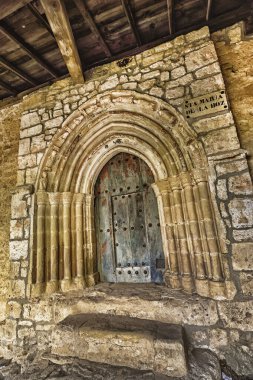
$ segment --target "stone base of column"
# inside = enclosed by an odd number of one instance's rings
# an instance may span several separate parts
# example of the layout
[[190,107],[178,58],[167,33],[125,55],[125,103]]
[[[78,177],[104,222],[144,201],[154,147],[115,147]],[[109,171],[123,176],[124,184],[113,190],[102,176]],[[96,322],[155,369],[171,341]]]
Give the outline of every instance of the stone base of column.
[[56,280],[52,281],[50,281],[46,283],[46,294],[50,295],[51,294],[55,293],[55,292],[59,291],[59,282]]
[[89,287],[93,286],[99,282],[99,273],[97,272],[94,273],[89,275],[85,277],[85,280],[88,287]]
[[179,277],[177,274],[170,273],[169,270],[164,272],[164,281],[167,286],[173,288],[171,289],[176,289],[178,290],[182,288]]
[[197,294],[204,297],[209,297],[210,295],[209,283],[207,279],[195,279],[195,286]]
[[209,285],[210,287],[210,297],[214,299],[221,300],[226,299],[225,283],[224,282],[220,282],[210,281]]
[[32,284],[31,289],[31,297],[33,298],[40,297],[44,292],[45,294],[46,285],[45,283],[35,283],[37,284]]
[[192,277],[188,275],[182,275],[181,281],[182,285],[184,291],[191,294],[195,291],[195,287],[194,286]]
[[71,280],[72,279],[63,279],[61,282],[61,291],[63,292],[67,292],[73,290],[75,290],[75,288]]
[[86,287],[86,283],[85,282],[84,277],[75,277],[74,279],[74,283],[77,290],[82,290]]

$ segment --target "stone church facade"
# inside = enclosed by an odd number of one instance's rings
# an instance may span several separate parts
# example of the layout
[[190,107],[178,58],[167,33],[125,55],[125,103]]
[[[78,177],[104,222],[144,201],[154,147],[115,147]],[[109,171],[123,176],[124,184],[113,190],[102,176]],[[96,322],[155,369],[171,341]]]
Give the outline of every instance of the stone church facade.
[[[3,139],[3,175],[6,181],[1,191],[3,220],[1,241],[2,289],[0,338],[2,357],[13,357],[25,367],[31,353],[64,361],[74,357],[113,366],[122,366],[172,379],[217,379],[221,362],[242,378],[253,376],[252,332],[253,238],[252,157],[253,152],[252,113],[252,69],[248,52],[253,40],[244,40],[240,23],[211,35],[207,26],[134,56],[88,71],[85,84],[74,86],[68,78],[26,96],[19,102],[3,106],[0,111]],[[127,238],[118,237],[121,222],[113,217],[124,202],[145,189],[130,189],[138,170],[128,171],[121,184],[111,185],[111,194],[101,180],[113,172],[110,168],[101,177],[102,169],[118,155],[131,162],[136,159],[141,167],[140,173],[150,170],[150,189],[157,212],[152,222],[150,216],[140,223],[145,231],[154,226],[158,227],[151,237],[147,231],[141,244],[145,248],[159,236],[159,257],[152,258],[152,252],[158,248],[155,244],[149,256],[133,256],[139,248],[133,248],[129,264],[120,250],[120,238],[126,246]],[[108,224],[103,219],[98,226],[95,203],[99,193],[102,203],[109,199],[122,202],[118,209],[113,205]],[[155,285],[151,272],[154,266],[157,271],[161,262],[161,284]],[[115,281],[101,282],[107,269]],[[103,236],[103,244],[99,245],[99,232],[110,234],[111,238]],[[130,175],[129,191],[123,192],[123,187]],[[148,212],[150,206],[144,202],[140,208]],[[197,352],[201,363],[210,362],[205,368],[198,363]],[[96,193],[99,177],[101,189]],[[212,362],[218,372],[212,372]],[[144,233],[138,229],[136,236]],[[143,378],[141,371],[136,378]],[[11,203],[8,194],[12,190]]]

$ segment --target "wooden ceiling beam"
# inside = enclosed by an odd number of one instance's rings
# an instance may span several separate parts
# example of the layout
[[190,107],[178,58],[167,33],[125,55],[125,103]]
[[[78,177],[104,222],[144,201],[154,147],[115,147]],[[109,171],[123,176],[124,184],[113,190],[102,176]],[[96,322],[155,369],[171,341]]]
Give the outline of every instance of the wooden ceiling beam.
[[1,7],[0,20],[1,20],[10,15],[19,9],[30,3],[33,0],[1,0]]
[[102,36],[90,13],[87,7],[83,1],[84,0],[74,0],[74,2],[76,6],[81,14],[83,18],[87,23],[90,29],[96,37],[103,49],[107,57],[111,57],[113,55],[112,54],[108,46]]
[[52,35],[53,38],[55,38],[53,33],[48,22],[47,21],[40,13],[36,7],[31,3],[32,4],[28,4],[27,7],[30,11],[36,18],[41,25],[46,28],[48,32]]
[[35,86],[37,85],[36,81],[35,81],[29,76],[21,70],[11,63],[9,62],[1,56],[0,57],[0,65],[4,67],[8,70],[15,74],[19,77],[26,82],[30,83],[31,85]]
[[84,81],[83,72],[80,58],[71,27],[65,6],[63,0],[41,0],[41,3],[44,9],[49,23],[53,32],[58,45],[71,77],[75,83],[83,83]]
[[167,0],[168,19],[169,29],[169,33],[171,36],[174,32],[174,20],[173,16],[174,12],[174,0]]
[[206,21],[209,21],[211,14],[212,4],[212,0],[207,0],[207,4],[206,17]]
[[35,52],[32,47],[29,46],[22,38],[18,36],[6,25],[2,22],[0,22],[0,32],[3,34],[13,42],[20,48],[25,51],[30,58],[31,58],[45,70],[51,74],[54,78],[57,78],[57,73],[42,59]]
[[12,88],[11,86],[4,82],[5,81],[0,80],[0,87],[1,87],[10,93],[15,96],[16,94],[17,96],[17,91]]
[[136,26],[134,18],[129,2],[129,0],[121,0],[122,6],[123,8],[129,23],[133,34],[135,38],[137,45],[137,46],[141,46],[142,42],[141,41],[140,35]]

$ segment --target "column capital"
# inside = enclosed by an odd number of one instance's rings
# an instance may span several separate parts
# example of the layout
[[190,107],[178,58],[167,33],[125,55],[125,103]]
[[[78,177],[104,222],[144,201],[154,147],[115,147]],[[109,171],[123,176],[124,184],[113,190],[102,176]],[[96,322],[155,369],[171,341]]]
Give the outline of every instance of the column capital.
[[180,180],[183,188],[188,187],[192,187],[192,177],[190,172],[184,172],[180,173]]
[[156,195],[158,195],[162,193],[169,193],[167,192],[171,191],[169,184],[168,179],[162,179],[164,180],[160,180],[152,184],[152,188],[154,189]]
[[180,180],[180,177],[178,176],[174,176],[169,178],[169,183],[172,190],[181,190],[182,188]]
[[60,199],[60,193],[48,193],[48,197],[50,205],[55,205],[59,203]]
[[206,170],[204,169],[193,169],[192,171],[193,177],[197,184],[198,183],[203,182],[207,182],[208,180],[208,174]]
[[83,203],[84,199],[84,196],[86,196],[82,193],[76,193],[74,194],[73,195],[73,201],[76,203]]
[[48,199],[48,195],[45,191],[41,190],[40,190],[36,193],[37,203],[39,205],[44,205],[46,204]]
[[63,204],[71,204],[73,197],[73,193],[69,192],[62,192],[60,196]]

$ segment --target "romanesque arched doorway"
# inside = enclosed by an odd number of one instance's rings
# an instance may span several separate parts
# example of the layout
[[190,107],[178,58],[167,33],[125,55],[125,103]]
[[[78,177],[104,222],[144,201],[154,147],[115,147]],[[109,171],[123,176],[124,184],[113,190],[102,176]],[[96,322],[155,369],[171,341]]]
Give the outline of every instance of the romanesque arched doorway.
[[136,156],[126,153],[119,153],[109,160],[99,174],[95,187],[95,212],[96,242],[99,274],[102,281],[111,282],[137,282],[141,283],[150,282],[163,282],[163,273],[165,265],[157,203],[155,195],[151,186],[154,182],[154,176],[146,163]]

